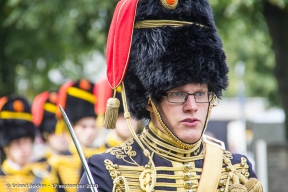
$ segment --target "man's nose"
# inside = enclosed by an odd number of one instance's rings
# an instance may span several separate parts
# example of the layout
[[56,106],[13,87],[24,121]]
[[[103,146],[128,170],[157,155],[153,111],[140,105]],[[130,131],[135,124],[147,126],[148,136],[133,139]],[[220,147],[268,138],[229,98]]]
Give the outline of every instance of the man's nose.
[[195,99],[194,95],[188,95],[186,102],[184,104],[184,110],[193,110],[193,111],[198,109],[198,106],[195,100]]

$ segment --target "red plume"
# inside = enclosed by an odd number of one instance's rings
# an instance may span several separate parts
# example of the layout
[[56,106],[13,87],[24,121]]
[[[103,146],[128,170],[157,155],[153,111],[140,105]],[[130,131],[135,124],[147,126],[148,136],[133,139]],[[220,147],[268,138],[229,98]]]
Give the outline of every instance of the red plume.
[[132,39],[134,24],[135,17],[138,0],[121,0],[117,5],[115,10],[109,31],[107,42],[106,56],[107,62],[107,73],[108,81],[110,85],[113,89],[119,85],[123,79],[127,68],[129,58],[130,50]]
[[33,122],[36,126],[40,126],[43,117],[44,111],[44,105],[46,101],[49,96],[49,92],[47,91],[38,95],[34,98],[33,103],[31,109],[31,110],[33,117]]
[[94,88],[93,93],[96,97],[95,107],[95,111],[97,115],[104,115],[105,113],[107,100],[111,97],[112,97],[112,90],[108,83],[108,81],[106,78],[101,80],[96,84],[95,84]]

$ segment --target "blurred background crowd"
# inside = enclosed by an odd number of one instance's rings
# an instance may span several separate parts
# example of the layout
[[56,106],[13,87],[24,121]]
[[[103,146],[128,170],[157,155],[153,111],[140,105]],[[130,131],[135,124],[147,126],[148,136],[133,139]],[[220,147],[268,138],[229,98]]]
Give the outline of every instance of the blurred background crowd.
[[[86,159],[95,154],[103,152],[107,149],[119,145],[132,137],[125,120],[123,106],[119,106],[118,117],[115,129],[108,131],[103,130],[103,125],[104,115],[106,108],[106,102],[112,95],[112,90],[109,86],[107,79],[94,83],[84,78],[79,80],[71,80],[62,85],[59,90],[42,92],[35,97],[31,105],[23,95],[15,95],[0,97],[0,143],[1,151],[0,188],[4,190],[19,190],[32,188],[30,184],[42,185],[39,190],[50,191],[76,191],[78,183],[84,171],[80,158],[72,138],[63,118],[62,114],[58,105],[61,105],[65,111],[70,121],[82,151]],[[136,132],[140,132],[144,125],[141,121],[132,120],[131,121]],[[117,90],[115,97],[121,100],[121,90]]]
[[[76,150],[71,145],[71,138],[64,125],[57,104],[62,105],[72,123],[76,133],[81,133],[78,137],[86,157],[94,153],[103,152],[108,147],[117,145],[130,137],[129,132],[103,129],[99,126],[104,114],[105,102],[105,94],[108,88],[100,88],[105,81],[105,45],[111,19],[117,0],[89,0],[73,1],[53,0],[47,1],[25,0],[0,0],[0,109],[5,112],[1,119],[0,141],[2,150],[1,161],[3,167],[12,174],[27,174],[30,183],[75,183],[79,178],[82,171],[80,159],[74,155]],[[218,32],[221,37],[229,66],[229,80],[230,84],[218,106],[212,110],[211,119],[206,132],[225,142],[227,148],[231,151],[242,153],[254,160],[255,169],[266,191],[287,191],[288,187],[288,121],[286,121],[288,114],[288,34],[288,2],[283,0],[245,0],[221,1],[210,1],[213,11]],[[0,178],[0,188],[6,189],[7,184],[12,183],[6,176],[2,184]],[[86,122],[74,114],[81,114],[91,120]],[[37,169],[30,175],[32,162],[37,164]],[[14,128],[19,126],[20,131],[13,131],[6,123]],[[22,144],[28,152],[20,152]],[[24,159],[23,163],[8,159]],[[81,106],[85,106],[86,110],[82,112],[77,102]],[[136,127],[144,122],[136,122]],[[77,97],[77,93],[85,96]],[[20,167],[27,167],[21,171]],[[16,184],[15,177],[11,177]],[[87,106],[91,107],[90,113]],[[85,132],[81,127],[86,127]]]

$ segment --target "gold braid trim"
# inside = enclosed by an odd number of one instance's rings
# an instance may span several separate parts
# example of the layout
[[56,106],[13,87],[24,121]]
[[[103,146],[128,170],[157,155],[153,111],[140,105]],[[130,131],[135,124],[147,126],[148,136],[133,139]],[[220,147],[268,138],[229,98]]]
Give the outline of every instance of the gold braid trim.
[[[249,174],[244,173],[247,171],[243,170],[240,172],[231,164],[231,160],[228,158],[224,156],[224,163],[226,166],[226,170],[229,171],[227,181],[226,179],[225,192],[263,192],[263,187],[261,183],[258,179],[254,178],[250,178],[249,180]],[[248,169],[247,164],[247,160],[243,157],[242,156],[240,167],[242,167]],[[232,180],[232,184],[228,183],[231,181],[229,180]]]
[[[176,143],[177,147],[181,148],[182,149],[191,149],[195,147],[195,146],[199,146],[199,144],[202,140],[201,141],[202,136],[201,137],[196,143],[190,144],[182,142],[181,140],[177,138],[165,124],[163,121],[161,116],[158,110],[155,105],[150,96],[149,97],[148,103],[152,105],[152,108],[157,120],[158,120],[161,125],[168,136],[173,139]],[[217,98],[215,94],[211,97],[213,97],[209,105],[205,122],[204,127],[202,134],[205,132],[212,109],[214,105],[214,101],[218,99]]]
[[[145,187],[146,191],[150,191],[154,190],[155,185],[156,181],[156,174],[157,176],[156,169],[155,164],[154,164],[151,153],[146,149],[136,134],[132,126],[130,119],[130,113],[128,109],[126,98],[126,94],[125,90],[124,81],[122,81],[121,86],[122,93],[122,97],[124,112],[124,117],[126,120],[130,132],[135,140],[139,145],[143,151],[144,155],[149,159],[148,165],[149,163],[149,169],[151,170],[148,175],[144,175],[146,176],[149,176],[149,179],[147,178],[147,180],[145,180]],[[149,182],[147,181],[149,180]]]
[[169,20],[142,20],[137,22],[136,21],[134,28],[138,29],[143,28],[153,28],[166,26],[175,27],[181,27],[185,25],[195,25],[200,27],[202,28],[207,26],[198,23],[185,21]]
[[158,139],[153,137],[147,130],[145,127],[140,137],[140,139],[150,150],[155,152],[158,155],[170,161],[183,162],[189,162],[198,160],[204,158],[204,151],[203,151],[198,155],[189,157],[191,153],[195,152],[199,152],[198,150],[202,142],[199,142],[199,146],[197,145],[193,148],[188,150],[186,149],[180,149],[171,145],[165,143]]

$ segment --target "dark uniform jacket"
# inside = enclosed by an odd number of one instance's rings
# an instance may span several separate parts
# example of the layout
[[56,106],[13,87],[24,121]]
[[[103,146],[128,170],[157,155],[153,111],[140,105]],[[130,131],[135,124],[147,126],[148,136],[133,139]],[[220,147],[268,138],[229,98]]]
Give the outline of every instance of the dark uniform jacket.
[[[109,149],[104,153],[95,155],[88,159],[88,165],[90,169],[97,188],[98,192],[108,192],[121,190],[129,188],[130,191],[148,191],[153,181],[153,171],[156,171],[156,181],[154,187],[154,191],[183,191],[188,192],[197,191],[199,184],[201,174],[203,170],[203,165],[205,153],[205,146],[203,141],[191,149],[182,149],[178,148],[175,142],[162,132],[150,122],[144,129],[142,133],[138,136],[146,149],[148,149],[153,160],[153,163],[145,156],[142,149],[135,139],[131,139],[117,147]],[[221,173],[220,179],[217,182],[217,191],[225,191],[225,188],[238,181],[239,184],[245,180],[246,181],[250,178],[256,178],[256,175],[252,168],[251,164],[245,156],[237,154],[233,154],[223,149],[223,162],[219,169]],[[86,174],[84,174],[80,182],[83,186],[77,190],[80,192],[85,191],[90,191]],[[230,180],[231,172],[236,173],[238,176]]]

